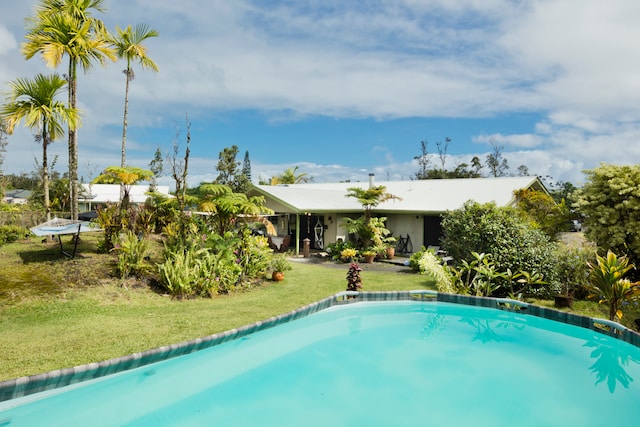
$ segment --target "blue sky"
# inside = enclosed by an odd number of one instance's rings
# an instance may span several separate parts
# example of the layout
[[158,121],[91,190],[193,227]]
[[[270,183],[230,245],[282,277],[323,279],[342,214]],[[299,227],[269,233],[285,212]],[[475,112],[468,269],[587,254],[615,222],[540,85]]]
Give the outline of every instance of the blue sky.
[[[603,163],[627,164],[640,162],[640,60],[638,42],[640,38],[640,3],[635,0],[404,0],[387,1],[323,0],[311,1],[199,0],[104,0],[107,12],[99,15],[111,29],[144,22],[160,32],[160,37],[148,41],[149,54],[160,66],[159,74],[138,69],[131,88],[127,151],[128,164],[146,168],[157,147],[168,154],[178,129],[183,129],[179,139],[184,144],[186,113],[191,121],[192,140],[189,184],[215,179],[218,152],[234,143],[240,149],[239,161],[248,150],[254,179],[271,177],[294,165],[320,183],[343,180],[364,181],[372,171],[380,179],[408,179],[420,169],[413,157],[420,154],[420,140],[429,141],[429,152],[437,154],[436,142],[451,137],[446,166],[452,168],[476,155],[484,159],[490,150],[490,141],[500,144],[513,172],[523,163],[531,173],[580,184],[585,170]],[[83,113],[83,128],[79,131],[80,172],[87,179],[109,165],[119,164],[124,90],[123,62],[99,66],[79,80],[79,100]],[[36,0],[0,0],[0,82],[7,91],[6,81],[49,71],[38,57],[25,61],[19,51],[24,38],[24,17],[32,15]],[[10,137],[3,170],[7,173],[31,172],[42,151],[27,130],[19,129]],[[64,171],[67,166],[65,139],[50,146],[50,153],[58,155],[57,170]]]

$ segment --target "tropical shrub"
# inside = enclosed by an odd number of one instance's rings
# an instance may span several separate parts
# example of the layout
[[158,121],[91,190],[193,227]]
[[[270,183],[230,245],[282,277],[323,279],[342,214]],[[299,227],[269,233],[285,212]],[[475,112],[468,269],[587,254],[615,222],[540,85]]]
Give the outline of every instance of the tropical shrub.
[[200,272],[196,261],[198,254],[194,248],[174,251],[165,251],[166,262],[158,265],[160,276],[160,282],[171,295],[180,298],[187,297],[193,295],[195,286],[200,276]]
[[130,231],[127,231],[120,236],[120,243],[111,249],[117,253],[117,269],[122,279],[133,275],[137,275],[145,272],[149,267],[145,260],[149,242],[142,235],[137,235]]
[[633,283],[628,279],[623,277],[634,267],[625,256],[618,257],[614,252],[608,251],[606,257],[596,256],[596,264],[589,263],[589,269],[590,289],[592,292],[592,297],[599,297],[599,303],[607,303],[609,306],[609,320],[622,319],[623,315],[620,307],[623,302],[633,301],[640,298],[640,282]]
[[564,200],[562,200],[558,203],[547,193],[530,189],[521,189],[514,193],[517,200],[516,209],[524,214],[538,227],[549,236],[555,239],[559,233],[572,230],[572,215]]
[[596,254],[594,248],[576,247],[570,247],[563,245],[558,245],[557,251],[558,271],[558,281],[562,294],[566,295],[570,295],[580,299],[585,298],[590,294],[589,287],[589,263],[595,264],[596,258]]
[[390,236],[391,232],[385,225],[387,217],[369,217],[363,216],[356,219],[345,217],[342,221],[343,226],[353,241],[355,248],[360,249],[367,247],[375,247],[382,251],[396,240]]
[[583,216],[582,222],[585,230],[585,236],[602,248],[609,249],[615,253],[626,254],[630,262],[637,264],[640,262],[640,165],[626,166],[618,166],[603,164],[599,167],[585,172],[587,179],[583,187],[576,192],[576,201],[574,206]]
[[538,297],[550,297],[554,292],[550,284],[558,283],[557,257],[556,246],[547,235],[535,227],[513,208],[500,208],[493,204],[479,204],[475,202],[468,202],[461,208],[444,214],[442,222],[443,233],[442,246],[453,258],[457,268],[465,262],[470,263],[474,261],[474,252],[478,254],[491,254],[491,262],[495,264],[496,271],[506,273],[507,271],[516,272],[523,271],[542,274],[547,284],[529,288],[528,292]]
[[237,232],[228,231],[222,236],[210,233],[203,222],[191,222],[188,228],[187,238],[184,242],[174,227],[167,227],[168,240],[165,244],[165,255],[166,261],[158,266],[161,276],[161,284],[173,295],[180,298],[191,296],[212,296],[218,294],[225,294],[249,285],[254,281],[264,278],[272,260],[273,254],[265,237],[251,234],[249,228],[244,228]]
[[238,233],[240,237],[235,253],[239,264],[242,270],[242,274],[246,279],[257,278],[261,278],[266,274],[273,256],[273,252],[268,243],[268,239],[264,236],[257,235],[253,235],[248,228],[245,228]]
[[120,232],[126,228],[128,224],[128,218],[116,204],[111,204],[106,206],[99,206],[96,210],[97,216],[96,220],[103,232],[103,234],[98,243],[98,250],[103,253],[111,251],[117,243]]
[[13,242],[30,235],[30,232],[27,228],[15,225],[0,225],[0,245]]
[[451,293],[457,293],[457,290],[454,284],[453,277],[445,265],[443,265],[441,258],[437,257],[433,250],[425,250],[415,253],[410,257],[409,264],[411,270],[427,275],[435,281],[438,292]]
[[346,249],[356,249],[353,243],[349,241],[337,241],[339,242],[329,244],[326,249],[328,254],[331,256],[334,261],[341,261],[342,251]]

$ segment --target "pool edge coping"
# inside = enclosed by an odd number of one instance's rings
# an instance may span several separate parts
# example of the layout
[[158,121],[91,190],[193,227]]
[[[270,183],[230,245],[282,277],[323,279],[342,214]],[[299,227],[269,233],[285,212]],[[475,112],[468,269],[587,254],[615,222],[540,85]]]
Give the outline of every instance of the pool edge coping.
[[602,319],[598,319],[509,299],[441,293],[429,290],[413,290],[415,291],[341,292],[291,311],[250,324],[218,333],[98,362],[94,362],[69,368],[64,368],[34,375],[21,377],[0,382],[0,402],[2,402],[91,380],[195,352],[303,317],[336,305],[368,301],[391,301],[410,300],[427,302],[431,301],[444,302],[489,308],[522,313],[592,330],[624,341],[640,348],[640,334],[615,322]]

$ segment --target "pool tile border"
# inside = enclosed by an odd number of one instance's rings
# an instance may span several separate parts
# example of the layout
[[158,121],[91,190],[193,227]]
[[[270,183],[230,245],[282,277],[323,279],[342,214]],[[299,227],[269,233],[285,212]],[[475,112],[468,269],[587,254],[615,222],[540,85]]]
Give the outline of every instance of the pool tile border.
[[0,382],[0,402],[5,401],[94,379],[107,375],[121,372],[198,351],[303,317],[335,305],[348,304],[357,302],[411,300],[428,302],[435,301],[477,306],[517,312],[560,322],[588,329],[620,339],[640,348],[640,334],[616,323],[529,304],[513,300],[440,293],[428,290],[414,291],[362,292],[342,292],[287,313],[219,333],[112,359]]

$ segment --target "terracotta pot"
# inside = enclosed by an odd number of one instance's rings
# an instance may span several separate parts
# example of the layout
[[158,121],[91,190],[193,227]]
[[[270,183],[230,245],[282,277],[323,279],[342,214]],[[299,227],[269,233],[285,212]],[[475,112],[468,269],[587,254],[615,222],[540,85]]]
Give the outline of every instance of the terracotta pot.
[[388,247],[386,250],[386,255],[387,259],[393,259],[393,258],[395,255],[395,248],[391,247]]
[[364,258],[365,263],[373,263],[375,256],[376,255],[365,255]]
[[284,273],[282,272],[274,271],[272,274],[272,280],[275,281],[280,281],[284,280]]

